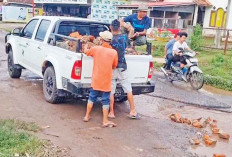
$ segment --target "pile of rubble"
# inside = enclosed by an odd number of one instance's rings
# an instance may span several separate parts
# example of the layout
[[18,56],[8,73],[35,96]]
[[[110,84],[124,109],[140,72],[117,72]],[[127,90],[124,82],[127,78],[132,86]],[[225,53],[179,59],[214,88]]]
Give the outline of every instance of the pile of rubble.
[[[95,37],[91,35],[82,35],[78,32],[74,32],[70,34],[69,37],[77,39],[81,41],[82,45],[82,51],[83,53],[83,49],[86,44],[88,45],[88,49],[89,48],[100,45],[100,37]],[[65,40],[61,42],[57,41],[57,46],[68,50],[76,52],[76,51],[78,44],[76,41],[72,41],[67,39],[63,39]],[[134,33],[134,29],[133,28],[130,24],[126,23],[123,23],[121,27],[121,30],[123,34],[127,34],[129,39],[132,38],[133,38]],[[135,47],[131,47],[126,49],[126,54],[129,55],[143,55],[147,53],[145,52],[139,52],[135,50]]]
[[[95,38],[94,36],[88,35],[83,36],[78,33],[80,32],[74,32],[69,35],[69,37],[70,37],[80,40],[82,44],[82,48],[87,44],[89,49],[90,47],[91,49],[91,47],[100,45],[100,37]],[[78,43],[76,41],[72,41],[67,39],[63,39],[65,40],[61,42],[57,42],[57,46],[68,50],[73,51],[75,52],[77,48]]]
[[[73,32],[75,33],[71,33],[70,36],[70,37],[75,38],[81,40],[82,44],[82,49],[87,43],[88,47],[89,48],[93,47],[99,45],[100,45],[100,37],[95,38],[94,36],[88,35],[83,36],[78,33],[79,32]],[[70,41],[68,42],[69,50],[74,51],[76,50],[77,46],[77,42],[73,41]]]
[[[169,117],[171,120],[177,123],[182,123],[193,126],[193,127],[198,128],[205,128],[206,130],[207,126],[211,131],[211,134],[217,135],[218,137],[222,139],[229,140],[230,136],[229,134],[218,128],[216,120],[212,120],[210,117],[206,119],[202,118],[191,120],[187,118],[182,117],[179,113],[175,113],[177,114],[171,114]],[[207,146],[209,146],[216,145],[217,141],[217,140],[212,138],[209,133],[205,132],[203,136],[201,133],[198,133],[198,137],[196,138],[190,139],[190,143],[193,145],[199,145],[203,142]],[[214,157],[225,157],[225,155],[221,154],[214,154]]]

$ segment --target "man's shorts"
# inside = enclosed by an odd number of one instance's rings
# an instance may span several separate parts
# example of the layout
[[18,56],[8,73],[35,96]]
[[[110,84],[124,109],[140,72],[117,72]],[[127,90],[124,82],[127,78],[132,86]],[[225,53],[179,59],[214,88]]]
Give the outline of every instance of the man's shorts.
[[95,90],[94,91],[91,87],[90,91],[88,103],[92,104],[96,102],[97,102],[97,99],[100,95],[101,97],[101,102],[104,109],[109,109],[110,101],[110,92],[106,92]]
[[115,94],[115,92],[117,85],[118,81],[120,83],[122,87],[124,92],[127,93],[133,92],[132,91],[132,89],[131,84],[129,80],[128,73],[128,71],[123,69],[124,68],[117,68],[113,70],[113,76],[112,85],[112,89],[111,94]]
[[146,44],[147,43],[146,36],[138,36],[135,38],[134,45],[135,46],[141,46]]

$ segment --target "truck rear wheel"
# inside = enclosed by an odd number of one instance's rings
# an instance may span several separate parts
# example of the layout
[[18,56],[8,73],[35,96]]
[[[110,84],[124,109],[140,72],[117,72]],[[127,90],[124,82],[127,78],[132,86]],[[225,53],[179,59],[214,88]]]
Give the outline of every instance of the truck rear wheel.
[[20,78],[22,71],[22,69],[17,67],[14,63],[13,57],[13,53],[11,49],[8,54],[7,62],[8,64],[8,71],[11,78]]
[[46,101],[53,104],[61,103],[65,101],[65,97],[62,97],[58,96],[58,90],[56,84],[56,80],[55,71],[53,67],[51,66],[49,67],[45,70],[43,82],[43,91]]

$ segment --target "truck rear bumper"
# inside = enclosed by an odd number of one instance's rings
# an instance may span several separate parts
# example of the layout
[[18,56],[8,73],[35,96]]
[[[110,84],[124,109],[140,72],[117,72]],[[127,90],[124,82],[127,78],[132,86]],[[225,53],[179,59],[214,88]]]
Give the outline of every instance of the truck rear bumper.
[[[91,89],[90,85],[85,85],[78,83],[72,83],[68,82],[67,85],[67,90],[71,93],[78,97],[88,97],[89,95],[90,87]],[[155,84],[153,81],[152,83],[142,84],[132,84],[132,88],[133,92],[134,95],[138,95],[147,93],[151,93],[154,92],[155,88]],[[124,93],[123,89],[119,84],[116,89],[115,96],[115,97],[119,97],[127,95]]]

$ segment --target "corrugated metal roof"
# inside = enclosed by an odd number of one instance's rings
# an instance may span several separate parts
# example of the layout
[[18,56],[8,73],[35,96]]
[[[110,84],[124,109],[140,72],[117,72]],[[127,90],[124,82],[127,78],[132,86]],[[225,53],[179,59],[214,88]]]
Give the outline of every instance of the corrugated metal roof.
[[212,4],[207,0],[194,0],[195,3],[200,6],[212,6]]

